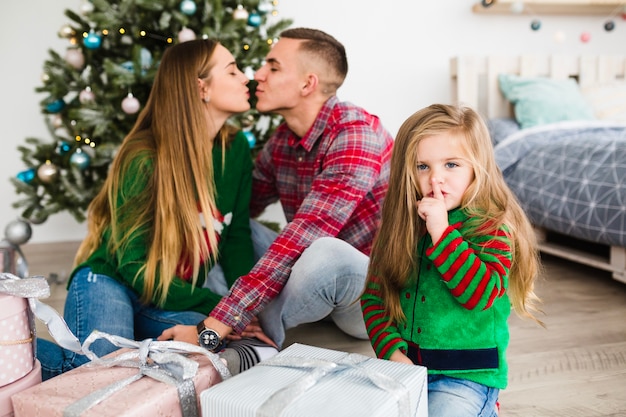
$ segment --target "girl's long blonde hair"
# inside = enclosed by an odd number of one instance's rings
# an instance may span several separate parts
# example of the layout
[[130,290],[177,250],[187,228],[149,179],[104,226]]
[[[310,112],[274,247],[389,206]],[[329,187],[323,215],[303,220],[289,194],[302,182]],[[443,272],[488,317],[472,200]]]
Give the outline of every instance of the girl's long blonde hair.
[[400,307],[399,294],[406,286],[412,271],[418,268],[417,246],[419,238],[426,233],[426,224],[417,214],[416,201],[422,199],[417,180],[417,147],[422,139],[445,132],[458,133],[466,139],[463,145],[472,164],[475,177],[463,196],[461,206],[470,216],[471,233],[475,235],[490,234],[503,225],[507,226],[512,248],[512,262],[509,278],[509,294],[512,305],[517,314],[536,319],[531,311],[538,311],[536,305],[539,300],[534,291],[534,282],[539,273],[540,265],[535,235],[530,223],[515,197],[505,182],[496,162],[488,130],[480,115],[470,108],[466,107],[435,104],[418,111],[408,118],[399,129],[393,148],[389,186],[383,205],[381,224],[373,245],[368,273],[368,281],[375,277],[379,285],[386,310],[391,320],[399,324],[405,317]]
[[[143,274],[144,280],[143,302],[163,303],[181,260],[193,266],[193,281],[195,285],[202,258],[206,260],[217,255],[217,240],[213,228],[212,215],[215,211],[215,195],[212,157],[213,139],[220,129],[222,143],[228,133],[218,125],[211,129],[199,92],[198,79],[210,82],[210,72],[214,63],[211,59],[217,45],[215,40],[203,39],[185,42],[169,47],[163,54],[149,97],[134,126],[125,138],[113,161],[105,184],[88,208],[88,234],[76,254],[75,265],[82,263],[100,246],[104,233],[110,229],[108,249],[111,254],[125,251],[133,235],[143,228],[148,254],[144,264],[134,279]],[[129,167],[136,158],[147,160],[153,169],[152,177],[134,200],[120,204],[119,197],[124,183],[128,183]],[[199,218],[199,209],[202,213],[209,241],[207,245]]]

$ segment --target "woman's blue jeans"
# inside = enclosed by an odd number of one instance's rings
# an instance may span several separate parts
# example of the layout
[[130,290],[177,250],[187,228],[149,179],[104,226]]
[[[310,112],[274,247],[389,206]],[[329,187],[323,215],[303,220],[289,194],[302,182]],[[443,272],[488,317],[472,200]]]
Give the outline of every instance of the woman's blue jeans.
[[[133,340],[152,338],[156,339],[164,330],[178,324],[194,325],[207,316],[193,311],[167,311],[151,306],[142,305],[133,291],[113,278],[103,275],[95,274],[88,268],[83,268],[76,273],[69,287],[64,310],[64,318],[69,328],[82,344],[92,331],[96,329],[103,332],[124,337]],[[88,357],[62,348],[56,344],[43,339],[37,339],[37,357],[42,365],[42,378],[45,380],[88,362]],[[97,340],[90,348],[96,355],[102,356],[119,349],[106,340]]]

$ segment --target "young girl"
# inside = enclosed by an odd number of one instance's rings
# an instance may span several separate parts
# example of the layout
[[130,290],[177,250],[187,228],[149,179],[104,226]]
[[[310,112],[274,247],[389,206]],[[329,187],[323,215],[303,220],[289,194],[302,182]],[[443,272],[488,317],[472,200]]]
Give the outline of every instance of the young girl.
[[365,291],[361,298],[362,311],[373,347],[378,357],[428,367],[429,416],[495,416],[499,390],[507,386],[507,368],[505,352],[509,339],[507,320],[512,306],[520,315],[533,317],[531,311],[538,300],[533,291],[533,285],[539,269],[538,253],[530,223],[505,182],[496,164],[487,128],[479,115],[473,109],[444,105],[432,105],[417,112],[403,123],[394,144],[388,193],[385,198],[381,225],[373,246]]

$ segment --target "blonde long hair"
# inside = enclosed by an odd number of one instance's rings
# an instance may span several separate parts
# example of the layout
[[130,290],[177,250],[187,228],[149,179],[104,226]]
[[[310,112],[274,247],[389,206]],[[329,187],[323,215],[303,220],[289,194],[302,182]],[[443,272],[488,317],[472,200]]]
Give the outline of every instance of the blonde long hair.
[[[108,249],[111,254],[125,251],[130,239],[139,229],[148,227],[145,237],[148,248],[147,259],[135,278],[144,274],[144,290],[140,300],[147,303],[156,300],[158,305],[163,303],[182,259],[193,266],[193,284],[196,282],[202,259],[216,258],[217,240],[213,228],[212,215],[215,211],[215,195],[212,158],[213,140],[221,126],[210,129],[198,88],[198,78],[210,83],[210,72],[214,63],[211,59],[218,42],[208,39],[185,42],[169,47],[163,55],[148,99],[135,124],[122,143],[113,161],[105,184],[88,208],[88,235],[80,246],[75,259],[75,265],[82,263],[100,246],[105,231],[110,230]],[[118,199],[131,163],[138,158],[148,159],[154,170],[146,188],[140,191],[136,199],[120,205]],[[209,241],[207,245],[199,218],[199,208],[202,212]],[[222,127],[219,136],[223,143],[228,133]]]
[[426,232],[425,222],[417,214],[416,201],[422,198],[417,182],[417,146],[423,138],[447,132],[460,133],[465,140],[463,145],[472,164],[475,177],[463,196],[461,206],[470,216],[470,230],[473,235],[490,234],[504,224],[508,228],[512,249],[512,262],[509,278],[509,294],[512,305],[517,314],[537,320],[531,311],[538,311],[536,304],[539,300],[534,291],[534,282],[539,273],[540,265],[535,235],[530,223],[515,197],[505,182],[496,162],[487,127],[481,117],[472,108],[435,104],[413,113],[399,129],[393,148],[389,186],[383,206],[381,224],[373,245],[368,273],[368,281],[375,277],[380,287],[386,311],[391,320],[399,324],[405,317],[400,307],[399,294],[406,285],[411,274],[418,266],[419,261],[416,252],[418,241]]

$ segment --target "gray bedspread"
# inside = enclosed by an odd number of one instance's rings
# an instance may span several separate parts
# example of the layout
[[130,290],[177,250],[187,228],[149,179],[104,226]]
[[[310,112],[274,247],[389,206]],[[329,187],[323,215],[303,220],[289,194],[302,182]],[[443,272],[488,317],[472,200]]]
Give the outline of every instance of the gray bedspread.
[[626,124],[619,124],[595,121],[591,122],[565,122],[521,130],[512,134],[495,146],[496,159],[507,181],[533,223],[546,229],[577,238],[602,244],[626,247]]

